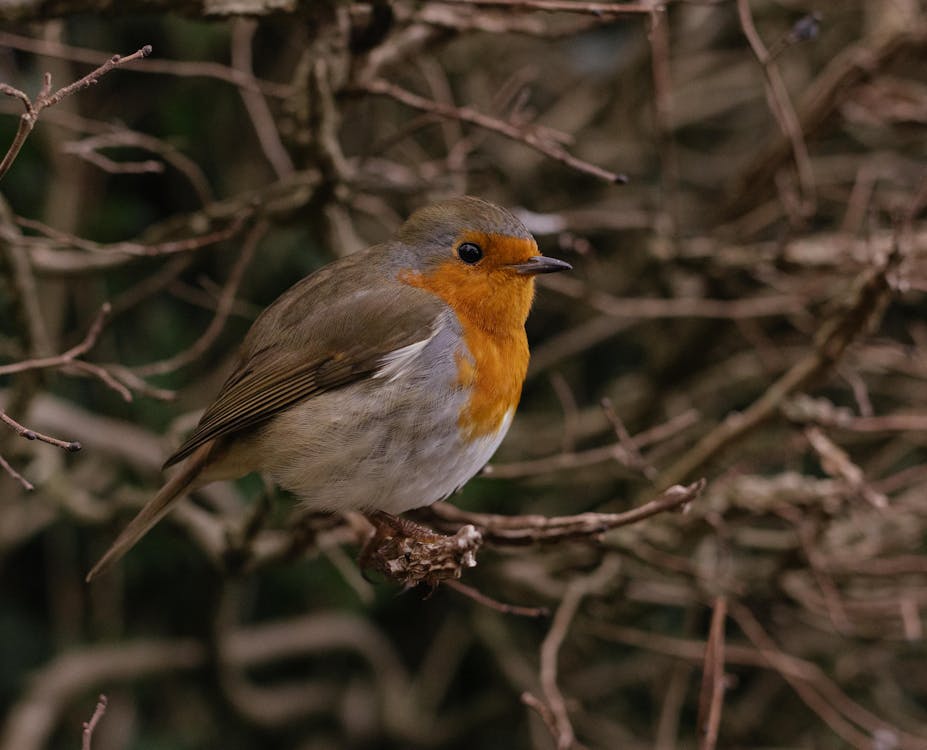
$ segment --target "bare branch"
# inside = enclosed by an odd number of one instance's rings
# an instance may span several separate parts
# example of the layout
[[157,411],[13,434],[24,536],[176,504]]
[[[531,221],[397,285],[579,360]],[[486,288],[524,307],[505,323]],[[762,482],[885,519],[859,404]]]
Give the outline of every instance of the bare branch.
[[104,303],[88,330],[84,338],[80,343],[63,353],[53,357],[26,360],[6,365],[0,365],[0,376],[8,375],[23,372],[30,370],[56,368],[69,364],[93,348],[101,332],[105,321],[111,310],[109,303]]
[[609,530],[634,523],[665,511],[683,508],[698,497],[707,485],[703,479],[686,486],[670,487],[655,499],[624,513],[586,513],[572,516],[550,517],[536,515],[508,516],[468,512],[446,503],[436,503],[425,511],[434,516],[438,522],[457,524],[471,524],[479,530],[488,542],[503,546],[555,542],[573,538],[596,537]]
[[[156,60],[150,58],[140,62],[134,68],[134,72],[185,77],[207,77],[223,81],[246,90],[260,91],[266,95],[282,100],[293,95],[292,86],[259,79],[223,65],[210,61]],[[95,65],[104,64],[106,57],[96,50],[72,46],[46,39],[35,39],[0,30],[0,45],[30,52],[40,55],[58,58]]]
[[11,477],[16,481],[27,491],[33,491],[35,486],[12,467],[4,457],[0,454],[0,467]]
[[[294,169],[293,163],[281,140],[273,116],[261,91],[240,87],[240,93],[263,151],[278,178],[284,177],[293,173]],[[233,68],[248,79],[254,80],[252,57],[252,42],[257,26],[255,20],[242,18],[233,22],[232,29],[231,54]]]
[[549,616],[550,610],[546,607],[529,607],[501,602],[472,587],[454,579],[442,581],[443,585],[460,593],[481,605],[502,613],[532,618]]
[[[225,241],[237,235],[250,217],[251,211],[247,210],[232,218],[226,226],[214,231],[198,236],[152,244],[133,242],[119,242],[108,244],[96,243],[55,229],[35,220],[22,217],[16,217],[16,224],[39,232],[63,247],[72,247],[91,253],[110,253],[136,257],[153,257],[183,253],[194,251]],[[41,246],[34,238],[24,237],[20,240],[24,245]]]
[[109,303],[104,303],[88,331],[83,341],[60,355],[42,358],[30,359],[6,365],[0,365],[0,376],[36,370],[50,369],[54,368],[69,372],[85,373],[97,378],[108,387],[115,391],[128,403],[132,400],[131,392],[110,369],[103,366],[87,362],[80,358],[94,346],[103,328],[105,321],[111,310]]
[[244,240],[241,252],[230,272],[218,301],[215,314],[206,330],[191,346],[168,359],[134,368],[135,374],[142,377],[163,374],[174,371],[195,360],[209,349],[223,329],[231,312],[240,283],[248,266],[254,257],[258,246],[270,226],[266,220],[260,220],[254,226]]
[[6,174],[32,130],[41,112],[45,108],[56,104],[66,97],[98,82],[99,79],[114,68],[148,56],[152,51],[151,45],[146,45],[125,58],[115,55],[86,76],[60,89],[53,94],[49,93],[51,82],[50,74],[46,74],[43,89],[33,103],[23,92],[8,86],[1,89],[2,93],[15,96],[23,101],[27,111],[21,116],[19,127],[11,145],[0,163],[0,180]]
[[540,679],[544,700],[540,701],[529,694],[522,694],[522,701],[537,709],[541,704],[547,709],[539,711],[553,734],[558,750],[569,750],[584,747],[577,742],[562,693],[558,685],[558,656],[571,624],[584,598],[598,593],[613,582],[620,568],[620,559],[614,555],[606,556],[596,571],[587,576],[572,580],[568,586],[540,649]]
[[11,417],[4,411],[0,408],[0,420],[13,429],[17,434],[26,439],[32,441],[37,440],[60,448],[68,452],[75,452],[80,451],[82,447],[81,443],[74,441],[65,441],[28,428],[18,422]]
[[90,720],[83,723],[82,744],[82,750],[91,750],[92,744],[92,735],[97,725],[102,718],[107,708],[107,697],[101,693],[95,708]]
[[660,7],[662,3],[617,3],[585,2],[570,0],[440,0],[445,3],[466,5],[496,7],[554,12],[566,12],[598,15],[648,15]]
[[727,606],[725,596],[715,597],[708,640],[706,645],[697,725],[699,730],[699,750],[714,750],[717,744],[718,735],[725,690],[725,641],[724,630]]
[[705,463],[726,447],[772,418],[790,395],[821,376],[835,365],[853,340],[870,325],[874,317],[880,314],[891,292],[890,273],[901,261],[900,249],[896,245],[893,251],[878,261],[859,278],[851,299],[845,309],[836,314],[821,327],[817,334],[815,350],[794,365],[774,383],[742,413],[732,413],[662,474],[657,482],[662,486],[682,481],[701,469]]
[[626,183],[628,178],[624,175],[608,171],[572,155],[559,144],[541,136],[538,129],[516,125],[490,117],[468,107],[456,107],[429,100],[382,79],[376,79],[355,85],[354,90],[389,97],[409,107],[445,118],[454,119],[472,124],[524,144],[557,161],[577,171],[588,174],[610,183]]

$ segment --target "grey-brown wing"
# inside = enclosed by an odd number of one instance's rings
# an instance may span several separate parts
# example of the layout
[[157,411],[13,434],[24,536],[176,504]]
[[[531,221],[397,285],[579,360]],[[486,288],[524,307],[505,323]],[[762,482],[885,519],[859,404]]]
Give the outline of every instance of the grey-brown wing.
[[190,437],[165,463],[165,468],[181,461],[206,442],[260,423],[300,401],[356,381],[375,373],[388,353],[430,337],[444,304],[428,293],[394,281],[368,287],[342,284],[323,272],[320,278],[308,277],[283,295],[256,320],[243,344],[236,367]]

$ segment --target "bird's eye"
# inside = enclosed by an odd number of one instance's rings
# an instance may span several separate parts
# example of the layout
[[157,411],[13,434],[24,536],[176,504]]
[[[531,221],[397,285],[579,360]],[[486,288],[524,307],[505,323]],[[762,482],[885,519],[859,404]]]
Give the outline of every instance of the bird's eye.
[[457,254],[462,261],[468,264],[476,264],[483,256],[483,252],[479,245],[471,242],[467,242],[460,244],[457,250]]

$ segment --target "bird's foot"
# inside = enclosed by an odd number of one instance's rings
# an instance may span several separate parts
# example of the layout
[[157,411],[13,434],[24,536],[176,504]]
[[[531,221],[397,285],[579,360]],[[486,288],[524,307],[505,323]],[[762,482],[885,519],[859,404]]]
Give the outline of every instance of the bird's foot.
[[358,561],[361,570],[374,570],[410,588],[422,583],[434,588],[443,580],[460,578],[462,570],[476,565],[476,553],[482,543],[482,536],[476,528],[469,524],[462,527],[452,536],[443,535],[417,523],[380,511],[365,514],[367,519],[374,527],[374,532],[366,541],[360,553]]

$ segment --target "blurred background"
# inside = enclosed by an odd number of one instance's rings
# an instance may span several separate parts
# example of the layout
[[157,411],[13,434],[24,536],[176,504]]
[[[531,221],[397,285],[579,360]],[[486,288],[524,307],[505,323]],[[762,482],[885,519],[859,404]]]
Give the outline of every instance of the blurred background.
[[[49,72],[54,92],[110,59],[152,45],[150,58],[116,67],[91,86],[45,108],[0,186],[0,405],[10,421],[0,434],[0,749],[75,748],[102,692],[109,702],[90,739],[93,748],[842,748],[927,748],[927,660],[922,624],[927,598],[927,11],[919,0],[718,0],[617,5],[553,0],[143,2],[139,0],[0,3],[0,81],[36,99]],[[548,611],[519,616],[442,586],[432,593],[357,573],[357,530],[341,518],[297,518],[290,501],[255,478],[205,489],[155,529],[113,572],[88,587],[83,576],[132,514],[160,485],[160,463],[181,442],[226,375],[237,345],[258,311],[296,281],[329,260],[388,237],[415,207],[466,192],[512,207],[535,234],[544,252],[571,261],[574,273],[542,279],[528,330],[533,362],[515,425],[486,473],[452,501],[471,512],[560,515],[621,512],[650,501],[669,485],[708,480],[689,506],[604,533],[521,546],[486,545],[462,582],[494,600]],[[8,90],[0,103],[0,153],[15,141],[24,101]],[[16,424],[83,447],[77,452],[19,436]]]

